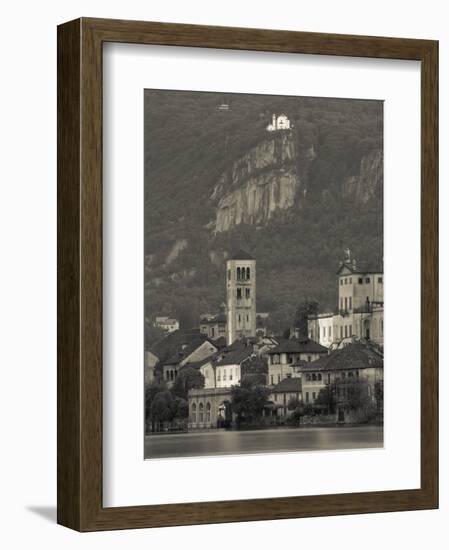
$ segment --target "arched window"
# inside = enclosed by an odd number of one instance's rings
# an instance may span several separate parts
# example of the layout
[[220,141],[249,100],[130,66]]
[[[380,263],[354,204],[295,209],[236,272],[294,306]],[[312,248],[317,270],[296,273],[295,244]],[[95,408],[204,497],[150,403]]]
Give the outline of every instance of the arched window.
[[211,406],[209,402],[206,405],[206,422],[209,423],[210,423],[211,419]]
[[315,381],[317,380],[317,377],[315,373],[313,373],[312,376],[312,380]]
[[246,270],[246,279],[249,280],[250,278],[250,267],[247,267]]
[[204,407],[203,403],[200,403],[199,406],[199,422],[202,423],[204,422]]
[[321,373],[318,373],[317,376],[317,380],[321,381],[322,380],[322,376]]
[[193,403],[191,409],[191,419],[192,423],[196,423],[196,414],[197,408],[196,403]]
[[174,378],[174,373],[172,369],[170,372],[170,380],[173,380]]
[[166,372],[166,379],[169,380],[170,380],[170,372],[168,369]]
[[237,280],[240,280],[241,278],[241,270],[239,266],[237,269]]

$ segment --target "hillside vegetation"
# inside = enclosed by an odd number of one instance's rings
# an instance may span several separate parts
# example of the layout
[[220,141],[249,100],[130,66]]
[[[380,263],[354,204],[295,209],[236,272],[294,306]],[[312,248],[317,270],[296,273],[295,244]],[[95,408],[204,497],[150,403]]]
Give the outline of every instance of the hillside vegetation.
[[[146,90],[145,95],[145,312],[149,322],[158,314],[177,317],[184,328],[197,326],[199,313],[216,311],[225,297],[225,258],[235,249],[242,248],[257,258],[257,310],[270,312],[272,329],[279,332],[292,323],[297,304],[305,299],[316,300],[324,310],[336,306],[337,289],[335,273],[344,248],[350,247],[357,258],[381,262],[383,253],[383,104],[377,101],[347,100]],[[273,113],[286,113],[293,125],[290,131],[266,132]],[[231,223],[220,226],[220,220],[228,220],[232,213]],[[218,108],[224,103],[230,106],[226,111]]]

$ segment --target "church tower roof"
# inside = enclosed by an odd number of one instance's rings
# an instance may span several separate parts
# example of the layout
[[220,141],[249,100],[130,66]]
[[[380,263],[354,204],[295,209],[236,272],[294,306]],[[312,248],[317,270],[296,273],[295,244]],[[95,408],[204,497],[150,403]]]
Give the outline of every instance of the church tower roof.
[[254,260],[255,258],[245,251],[241,249],[238,249],[231,254],[228,259],[231,260]]

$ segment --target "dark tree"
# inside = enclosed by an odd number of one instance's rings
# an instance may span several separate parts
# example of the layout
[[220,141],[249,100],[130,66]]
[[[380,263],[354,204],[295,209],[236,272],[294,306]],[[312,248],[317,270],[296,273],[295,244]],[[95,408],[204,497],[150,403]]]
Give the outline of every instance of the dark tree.
[[308,339],[308,317],[311,315],[315,315],[318,313],[319,303],[313,300],[304,300],[298,305],[295,316],[294,325],[298,330],[300,339]]
[[374,390],[374,395],[376,403],[377,411],[379,413],[383,413],[384,392],[383,387],[383,381],[378,381],[375,383]]
[[233,386],[231,390],[231,398],[232,410],[237,416],[238,425],[243,421],[250,424],[258,421],[262,415],[264,407],[267,401],[269,394],[269,390],[263,385],[256,383],[252,377],[242,379],[240,386]]
[[180,370],[176,379],[173,385],[172,390],[172,394],[185,400],[188,398],[188,391],[191,389],[200,389],[204,387],[205,380],[203,376],[200,371],[193,367],[185,366]]
[[326,412],[326,414],[334,414],[336,409],[336,389],[334,384],[329,384],[322,388],[319,392],[314,405]]
[[145,323],[145,345],[147,349],[150,348],[162,340],[163,340],[166,335],[164,331],[158,327],[156,327],[149,323]]
[[147,416],[148,420],[151,424],[152,431],[158,431],[162,429],[164,422],[170,422],[173,418],[173,397],[169,390],[165,390],[157,393],[152,400]]
[[189,413],[188,402],[187,400],[179,397],[175,397],[171,404],[171,408],[172,420],[176,419],[180,419],[180,420],[188,418]]
[[363,380],[354,381],[339,382],[339,389],[344,391],[343,400],[346,401],[348,408],[354,411],[366,409],[370,405],[370,400],[368,390],[368,384]]

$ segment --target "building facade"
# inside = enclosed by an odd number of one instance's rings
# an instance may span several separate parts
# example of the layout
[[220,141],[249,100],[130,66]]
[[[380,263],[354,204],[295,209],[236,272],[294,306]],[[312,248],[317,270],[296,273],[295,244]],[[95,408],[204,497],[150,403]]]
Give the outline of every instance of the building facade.
[[168,317],[156,317],[154,324],[155,327],[159,328],[165,332],[168,333],[175,332],[173,331],[179,330],[179,321],[175,319]]
[[273,347],[266,352],[268,359],[268,376],[267,385],[273,385],[278,384],[287,378],[300,378],[301,374],[299,367],[304,363],[312,362],[328,354],[328,349],[314,341],[308,340],[303,342],[293,339],[279,341],[277,346]]
[[345,385],[360,383],[366,384],[367,391],[370,398],[374,400],[376,382],[383,382],[383,353],[380,347],[376,347],[367,343],[356,342],[335,350],[328,355],[313,363],[303,364],[300,369],[302,382],[302,391],[303,403],[313,405],[317,398],[320,390],[330,385],[336,385],[344,389]]
[[268,132],[283,130],[287,130],[291,128],[291,124],[289,118],[284,114],[277,115],[273,113],[272,116],[272,121],[266,128]]
[[297,377],[295,378],[287,378],[272,387],[269,399],[275,406],[276,415],[286,417],[293,413],[288,408],[289,403],[293,400],[300,402],[302,402],[302,379]]
[[144,381],[145,385],[149,385],[153,383],[155,376],[155,368],[158,362],[159,362],[159,358],[154,352],[150,350],[146,350],[144,354]]
[[204,388],[202,389],[193,389],[189,391],[189,421],[188,425],[189,429],[201,429],[225,427],[231,424],[232,420],[231,405],[231,390],[228,388]]
[[335,313],[322,313],[309,317],[308,325],[309,337],[327,347],[335,347],[338,343],[353,337],[360,339],[372,340],[379,345],[383,345],[384,331],[384,298],[383,294],[384,282],[383,269],[379,266],[371,266],[360,264],[351,258],[351,251],[346,248],[344,261],[342,261],[337,272],[338,290],[338,303]]
[[224,313],[220,313],[220,314],[208,317],[202,317],[200,320],[200,332],[206,335],[209,339],[215,340],[222,337],[226,338],[227,332],[227,325],[226,316]]
[[245,252],[239,251],[227,260],[226,269],[226,281],[227,299],[226,303],[227,311],[227,344],[231,345],[238,339],[245,337],[256,337],[256,263],[255,259]]

